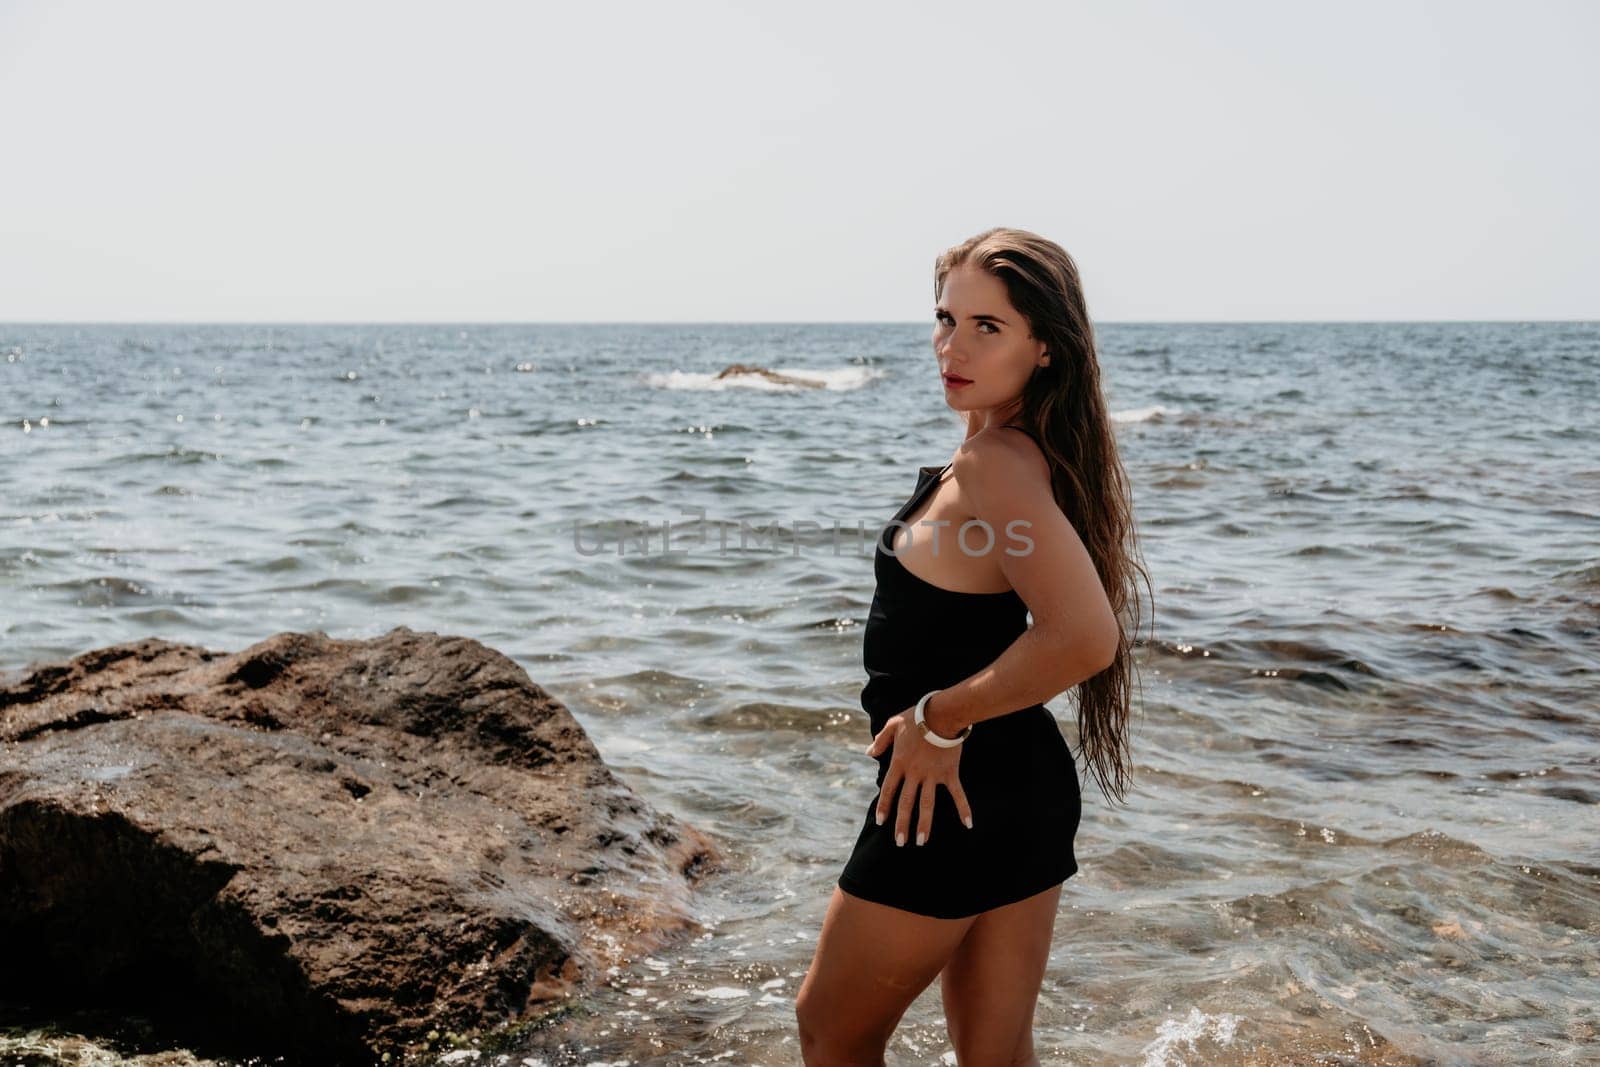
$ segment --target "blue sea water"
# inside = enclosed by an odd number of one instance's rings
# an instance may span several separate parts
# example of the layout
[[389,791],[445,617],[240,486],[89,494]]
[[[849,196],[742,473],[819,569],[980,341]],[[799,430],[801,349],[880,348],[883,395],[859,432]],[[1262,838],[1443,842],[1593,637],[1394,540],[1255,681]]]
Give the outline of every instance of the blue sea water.
[[[733,863],[705,889],[702,918],[715,935],[664,954],[599,998],[629,1024],[575,1034],[572,1061],[692,1062],[735,1048],[739,1063],[796,1063],[791,1008],[826,902],[874,784],[859,693],[861,628],[872,593],[871,538],[914,487],[917,465],[947,462],[963,431],[943,400],[926,328],[920,324],[762,325],[0,325],[0,671],[149,635],[234,650],[286,629],[369,637],[398,626],[471,636],[507,654],[570,706],[614,768],[652,802],[716,835]],[[1383,1055],[1512,1063],[1571,1062],[1600,1037],[1600,324],[1589,323],[1101,324],[1101,362],[1156,601],[1140,643],[1131,804],[1112,809],[1091,785],[1035,1026],[1042,1061],[1162,1063],[1303,1047],[1378,1063]],[[890,1062],[933,1063],[948,1049],[935,985],[903,1019]],[[715,377],[731,363],[757,364],[816,385]],[[1075,747],[1071,701],[1051,702]]]

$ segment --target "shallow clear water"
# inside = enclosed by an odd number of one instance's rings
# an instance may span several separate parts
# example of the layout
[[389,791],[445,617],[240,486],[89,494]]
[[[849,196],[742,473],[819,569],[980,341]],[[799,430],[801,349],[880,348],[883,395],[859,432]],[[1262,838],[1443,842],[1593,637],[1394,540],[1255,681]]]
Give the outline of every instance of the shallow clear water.
[[[706,937],[657,953],[590,999],[552,1063],[796,1063],[792,1006],[826,903],[874,786],[859,695],[861,626],[872,594],[871,537],[916,484],[916,465],[945,463],[961,434],[945,404],[921,324],[820,326],[0,326],[0,670],[149,635],[234,650],[285,629],[369,637],[396,626],[469,635],[510,655],[570,706],[613,766],[649,800],[717,836],[731,862],[701,895]],[[1155,591],[1155,639],[1140,648],[1142,702],[1134,717],[1137,789],[1115,810],[1090,786],[1036,1019],[1043,1062],[1221,1063],[1262,1049],[1317,1048],[1333,1063],[1400,1055],[1473,1062],[1581,1062],[1600,1036],[1600,331],[1597,323],[1102,325],[1102,361]],[[911,1007],[893,1043],[890,1063],[936,1063],[947,1050],[936,983]],[[825,389],[714,379],[734,361],[818,377]],[[1075,747],[1071,703],[1051,704]],[[650,548],[618,540],[649,522]]]

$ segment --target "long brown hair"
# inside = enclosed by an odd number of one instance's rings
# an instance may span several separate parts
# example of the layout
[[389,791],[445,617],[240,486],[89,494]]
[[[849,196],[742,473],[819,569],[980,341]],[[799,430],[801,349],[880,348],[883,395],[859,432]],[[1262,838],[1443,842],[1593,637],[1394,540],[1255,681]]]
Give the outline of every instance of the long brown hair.
[[935,262],[935,298],[942,298],[946,277],[957,265],[968,264],[997,277],[1006,287],[1010,300],[1051,357],[1024,385],[1014,422],[1032,431],[1050,464],[1053,496],[1087,548],[1119,625],[1120,637],[1114,663],[1077,686],[1080,751],[1108,799],[1123,800],[1132,762],[1128,736],[1129,688],[1141,614],[1136,579],[1141,576],[1151,593],[1152,637],[1154,600],[1149,576],[1139,555],[1129,480],[1120,459],[1101,387],[1096,345],[1077,266],[1063,247],[1026,230],[998,227],[980,233],[943,252]]

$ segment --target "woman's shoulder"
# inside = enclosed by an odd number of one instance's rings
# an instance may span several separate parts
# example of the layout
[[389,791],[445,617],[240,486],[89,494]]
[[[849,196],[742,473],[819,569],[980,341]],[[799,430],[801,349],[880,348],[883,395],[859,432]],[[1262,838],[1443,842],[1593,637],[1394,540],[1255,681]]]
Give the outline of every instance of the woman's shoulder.
[[1033,459],[1044,461],[1044,453],[1034,431],[1022,426],[1007,424],[987,428],[964,441],[955,453],[955,466],[971,469],[1006,465],[1008,460],[1013,461]]
[[1038,481],[1048,488],[1050,481],[1049,463],[1032,432],[1015,425],[989,427],[965,440],[957,450],[952,465],[952,477],[969,488],[998,483],[1009,484]]

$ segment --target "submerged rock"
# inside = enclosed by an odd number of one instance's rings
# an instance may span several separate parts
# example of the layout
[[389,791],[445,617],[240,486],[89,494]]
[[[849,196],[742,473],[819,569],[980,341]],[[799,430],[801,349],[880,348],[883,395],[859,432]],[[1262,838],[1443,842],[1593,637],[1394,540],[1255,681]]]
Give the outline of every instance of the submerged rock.
[[707,837],[648,806],[614,776],[571,713],[508,658],[472,640],[401,629],[366,642],[284,632],[233,655],[152,639],[100,649],[0,681],[0,993],[26,1002],[101,1002],[159,1013],[253,1053],[338,1062],[398,1061],[432,1032],[478,1033],[534,1018],[612,966],[697,925],[690,904],[694,883],[720,861]]

